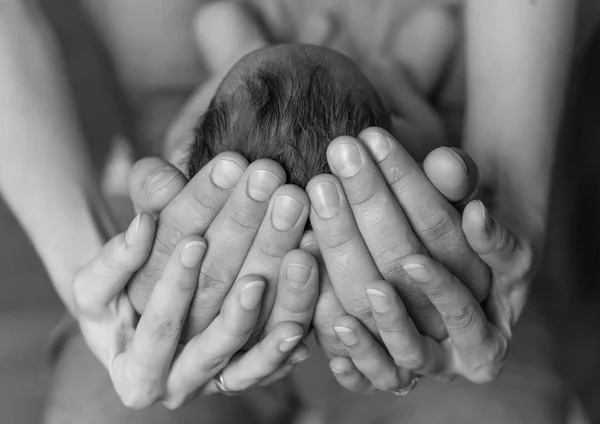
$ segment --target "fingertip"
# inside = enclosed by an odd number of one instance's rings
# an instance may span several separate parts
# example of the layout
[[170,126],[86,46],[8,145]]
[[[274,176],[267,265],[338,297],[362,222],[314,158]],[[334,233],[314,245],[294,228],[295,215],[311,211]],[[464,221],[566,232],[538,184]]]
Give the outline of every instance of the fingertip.
[[202,237],[196,236],[187,236],[178,242],[174,251],[174,254],[179,254],[181,263],[185,268],[193,269],[199,267],[204,257],[207,247],[206,241]]
[[473,195],[475,192],[478,180],[478,170],[474,161],[467,155],[458,149],[444,147],[440,147],[428,154],[423,163],[423,170],[433,184],[449,201],[456,202],[463,202]]
[[394,139],[390,133],[378,127],[369,127],[361,132],[358,137],[358,138],[366,147],[373,160],[377,163],[381,162],[387,158],[391,152],[392,144]]
[[477,200],[473,200],[467,204],[463,211],[462,224],[462,228],[466,238],[469,243],[474,250],[480,253],[488,247],[490,241],[490,237],[488,229],[489,222],[491,218],[487,209],[481,201]]
[[353,371],[355,367],[351,359],[347,357],[335,357],[330,360],[329,365],[330,370],[336,375],[342,375],[347,374]]
[[240,290],[239,293],[239,300],[241,305],[244,309],[249,311],[256,310],[261,303],[266,286],[266,284],[263,278],[255,275],[249,275],[242,277],[239,281]]
[[136,162],[131,171],[130,175],[129,184],[130,194],[136,210],[142,210],[154,213],[159,213],[181,190],[187,182],[185,176],[176,168],[164,160],[157,158],[144,158]]
[[296,347],[288,359],[289,362],[295,365],[305,361],[310,357],[310,350],[306,344],[301,341]]

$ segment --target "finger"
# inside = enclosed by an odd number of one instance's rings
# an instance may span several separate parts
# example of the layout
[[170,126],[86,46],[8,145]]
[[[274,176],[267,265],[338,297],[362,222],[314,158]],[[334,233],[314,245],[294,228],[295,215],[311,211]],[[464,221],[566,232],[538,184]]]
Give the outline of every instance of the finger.
[[460,216],[454,207],[437,191],[417,164],[395,139],[386,131],[378,128],[370,128],[359,134],[359,139],[366,145],[397,200],[406,215],[411,226],[431,256],[445,266],[470,289],[478,300],[484,299],[489,290],[490,280],[487,268],[483,262],[468,244],[460,224]]
[[281,323],[276,327],[261,341],[245,353],[241,355],[229,364],[223,371],[222,376],[226,386],[230,390],[237,391],[244,390],[258,384],[259,382],[273,373],[281,366],[302,338],[304,333],[302,327],[295,323],[289,322]]
[[372,386],[379,390],[386,391],[392,390],[404,387],[410,383],[410,373],[405,370],[399,370],[391,358],[360,323],[353,317],[347,315],[336,320],[334,324],[334,328],[340,339],[346,347],[349,355],[357,369],[371,382]]
[[[278,288],[277,284],[284,256],[289,252],[297,247],[304,231],[309,213],[309,202],[305,191],[294,185],[286,185],[278,189],[273,195],[267,211],[244,261],[238,275],[254,274],[263,276],[267,284],[267,289],[257,328],[257,332],[262,329],[269,316]],[[313,284],[301,296],[307,296],[311,299],[317,276],[310,280]],[[298,306],[308,302],[299,298]],[[306,320],[306,314],[303,314],[302,320]],[[303,256],[303,260],[310,260]],[[297,255],[302,256],[299,251]]]
[[368,303],[362,285],[362,281],[371,281],[382,279],[358,228],[340,182],[333,175],[320,175],[310,180],[307,186],[307,190],[311,203],[310,219],[331,283],[340,302],[346,311],[361,320],[370,330],[374,330],[375,326],[369,310]]
[[174,247],[184,236],[193,234],[203,236],[211,223],[224,205],[232,190],[241,178],[247,162],[242,156],[235,153],[224,153],[218,155],[199,171],[160,214],[156,235],[156,239],[150,256],[147,262],[134,276],[128,288],[128,294],[134,306],[138,312],[142,312],[154,285],[161,275],[165,265],[170,257]]
[[146,260],[151,249],[154,236],[155,226],[154,218],[146,213],[142,213],[133,220],[126,233],[122,233],[114,237],[103,247],[95,258],[80,271],[74,281],[73,292],[74,299],[78,312],[92,315],[103,312],[109,302],[122,292],[133,274]]
[[185,176],[177,169],[167,162],[158,158],[145,158],[137,161],[131,170],[129,182],[129,190],[134,206],[136,213],[144,211],[154,214],[159,214],[175,197],[183,188],[187,182]]
[[279,277],[276,288],[276,298],[272,309],[264,328],[264,334],[268,334],[282,322],[293,322],[299,324],[303,329],[304,334],[308,334],[319,293],[319,279],[318,266],[315,258],[308,252],[301,250],[294,250],[285,255],[281,263]]
[[493,217],[481,201],[472,201],[465,208],[463,215],[463,230],[471,246],[480,256],[487,265],[495,272],[515,278],[520,278],[526,275],[532,267],[533,253],[531,246],[517,239],[507,227]]
[[154,396],[154,401],[158,401],[162,394],[171,363],[177,347],[188,309],[196,289],[198,276],[201,262],[206,250],[206,243],[199,236],[188,236],[181,240],[177,245],[170,260],[167,264],[161,278],[157,283],[137,326],[130,349],[124,354],[125,358],[121,363],[125,372],[136,377],[138,384],[146,388],[148,392],[159,390]]
[[401,26],[395,43],[392,52],[401,62],[421,93],[428,97],[438,85],[447,68],[448,62],[457,44],[459,34],[457,22],[449,7],[438,5],[421,7],[408,21]]
[[249,338],[255,326],[265,288],[265,283],[260,277],[251,275],[242,277],[234,284],[219,316],[201,333],[190,340],[181,353],[175,360],[167,381],[167,397],[164,402],[171,408],[183,404],[189,395],[202,388],[224,368],[234,354],[239,351]]
[[[422,292],[413,289],[398,263],[402,257],[417,253],[425,253],[425,249],[413,231],[402,209],[394,197],[376,164],[374,163],[364,145],[352,137],[339,137],[330,144],[328,150],[328,160],[332,171],[341,181],[358,228],[382,277],[393,284],[400,292],[411,314],[421,330],[435,337],[445,338],[444,326],[434,308]],[[359,292],[364,295],[364,289]]]
[[[262,159],[252,163],[248,168],[225,204],[208,229],[205,236],[209,247],[202,266],[197,289],[190,313],[189,331],[184,335],[187,338],[199,333],[206,328],[218,313],[225,298],[237,276],[254,274],[263,276],[267,283],[267,292],[271,282],[269,273],[253,272],[256,268],[242,266],[250,260],[253,246],[260,235],[260,230],[267,214],[272,195],[285,180],[285,172],[279,164],[270,160]],[[276,245],[276,239],[271,238],[270,242]],[[269,305],[264,299],[262,305]],[[270,247],[266,245],[265,252]],[[259,257],[259,261],[265,258]]]
[[474,161],[466,154],[459,149],[453,148],[441,147],[431,152],[426,158],[423,164],[423,170],[426,176],[440,193],[448,200],[454,203],[457,208],[463,208],[475,196],[478,182],[478,169]]
[[350,391],[365,394],[374,392],[375,390],[370,382],[356,367],[350,358],[342,357],[336,357],[331,360],[329,366],[335,378],[342,387]]
[[343,356],[345,353],[345,348],[337,336],[333,328],[333,323],[335,319],[346,314],[346,312],[340,302],[335,293],[317,244],[316,238],[313,231],[307,231],[304,235],[300,243],[300,247],[311,254],[317,261],[319,268],[319,281],[320,291],[318,296],[313,320],[313,324],[318,342],[328,357]]
[[450,338],[451,343],[456,352],[453,366],[457,372],[474,382],[487,382],[493,380],[499,372],[507,349],[507,340],[498,332],[496,327],[490,325],[480,305],[467,288],[442,266],[430,258],[423,256],[414,256],[406,259],[404,269],[415,281],[436,307],[442,317]]
[[278,370],[277,370],[264,379],[260,381],[260,386],[267,386],[272,383],[286,376],[293,370],[296,365],[301,363],[310,357],[310,352],[308,347],[302,342],[300,342],[288,357]]
[[446,353],[437,342],[429,337],[421,335],[404,308],[401,300],[391,284],[385,281],[378,281],[368,284],[366,290],[380,336],[387,351],[397,365],[418,374],[433,375],[441,375],[447,368]]

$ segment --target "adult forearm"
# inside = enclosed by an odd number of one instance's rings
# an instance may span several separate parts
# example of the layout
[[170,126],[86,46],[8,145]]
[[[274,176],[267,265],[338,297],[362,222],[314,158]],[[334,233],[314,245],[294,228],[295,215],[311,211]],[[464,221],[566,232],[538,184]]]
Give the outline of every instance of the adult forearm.
[[480,166],[482,183],[494,189],[500,214],[503,208],[510,209],[510,214],[519,217],[524,227],[529,228],[533,237],[542,236],[547,207],[553,160],[571,59],[573,25],[577,4],[574,0],[523,1],[519,0],[467,0],[467,112],[465,149],[475,158]]
[[22,2],[2,2],[0,6],[0,98],[0,191],[28,234],[45,264],[62,299],[70,308],[71,304],[70,285],[74,272],[94,255],[103,243],[108,214],[95,183],[94,172],[85,147],[60,63],[60,57],[43,17]]

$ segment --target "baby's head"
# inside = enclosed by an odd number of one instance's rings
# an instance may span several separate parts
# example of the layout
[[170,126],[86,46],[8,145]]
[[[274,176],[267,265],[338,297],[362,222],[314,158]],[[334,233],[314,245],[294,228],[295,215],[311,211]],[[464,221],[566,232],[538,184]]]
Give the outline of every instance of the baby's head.
[[309,180],[317,174],[329,171],[326,158],[326,150],[330,141],[341,135],[357,136],[364,129],[371,126],[389,127],[389,120],[376,91],[359,69],[350,59],[336,52],[322,47],[294,44],[286,44],[266,48],[250,53],[237,62],[224,79],[211,102],[208,110],[201,118],[195,131],[195,140],[189,160],[190,177],[194,175],[217,154],[226,151],[236,151],[251,161],[262,158],[273,159],[283,166],[288,176],[288,182],[304,188]]

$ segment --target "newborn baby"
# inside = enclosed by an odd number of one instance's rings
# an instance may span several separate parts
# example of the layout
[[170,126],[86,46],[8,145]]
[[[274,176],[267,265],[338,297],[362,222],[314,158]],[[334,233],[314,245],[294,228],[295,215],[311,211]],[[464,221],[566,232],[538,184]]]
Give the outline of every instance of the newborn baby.
[[264,48],[250,53],[237,62],[221,83],[205,115],[201,117],[195,132],[195,141],[190,154],[188,166],[190,177],[194,175],[217,154],[226,151],[237,151],[251,161],[262,158],[273,159],[284,167],[290,182],[304,188],[309,180],[315,175],[329,171],[325,152],[330,141],[341,135],[357,136],[364,129],[371,126],[388,127],[390,117],[385,112],[377,92],[360,70],[350,59],[339,53],[323,47],[297,44],[285,44]]

